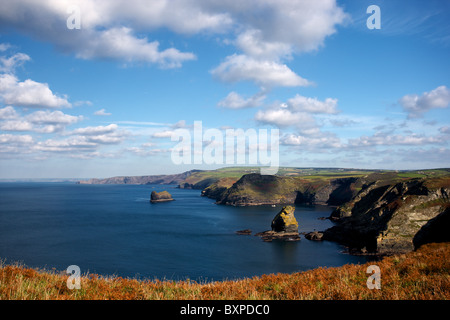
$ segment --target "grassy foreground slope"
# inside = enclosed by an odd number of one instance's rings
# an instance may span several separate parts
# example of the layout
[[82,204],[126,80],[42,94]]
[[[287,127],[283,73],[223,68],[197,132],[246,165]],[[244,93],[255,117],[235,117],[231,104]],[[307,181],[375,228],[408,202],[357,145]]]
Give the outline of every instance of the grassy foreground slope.
[[[429,300],[433,299],[446,300],[450,299],[450,243],[435,243],[425,245],[413,252],[387,257],[380,261],[358,265],[351,264],[333,268],[320,268],[293,274],[274,274],[233,281],[198,283],[190,281],[141,281],[117,277],[105,278],[94,275],[86,275],[81,278],[81,289],[68,290],[67,285],[68,274],[35,270],[13,265],[0,264],[0,299],[63,299],[76,300],[87,299],[91,300],[110,299],[114,300],[137,299],[167,300],[182,299],[193,299],[212,300],[227,299],[231,300],[242,299],[325,299],[348,300],[376,299],[391,300]],[[366,274],[367,267],[372,264],[379,266],[381,273],[381,289],[368,289],[366,283],[370,274]]]

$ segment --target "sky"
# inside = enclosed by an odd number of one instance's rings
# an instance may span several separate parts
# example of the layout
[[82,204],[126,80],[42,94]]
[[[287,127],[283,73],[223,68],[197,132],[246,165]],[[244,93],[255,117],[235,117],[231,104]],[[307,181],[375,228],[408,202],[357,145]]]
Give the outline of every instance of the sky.
[[[172,174],[194,169],[213,169],[237,164],[224,162],[176,163],[172,158],[179,141],[172,139],[174,132],[194,132],[194,123],[201,123],[204,132],[215,129],[216,139],[208,140],[203,136],[203,148],[224,137],[227,129],[279,131],[279,165],[294,167],[327,167],[400,170],[441,168],[450,166],[450,1],[356,0],[343,1],[327,0],[306,1],[300,0],[126,0],[0,0],[0,179],[49,178],[99,178],[126,175]],[[373,4],[380,10],[367,10]]]

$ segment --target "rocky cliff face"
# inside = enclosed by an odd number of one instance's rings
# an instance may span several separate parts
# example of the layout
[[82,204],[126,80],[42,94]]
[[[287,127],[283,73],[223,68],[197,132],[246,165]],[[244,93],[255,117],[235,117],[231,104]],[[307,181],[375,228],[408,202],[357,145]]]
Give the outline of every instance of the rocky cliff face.
[[364,187],[354,198],[334,211],[331,215],[332,219],[338,221],[337,225],[323,232],[323,239],[337,241],[363,253],[369,253],[386,254],[411,251],[424,243],[436,241],[450,241],[450,233],[446,230],[449,226],[450,203],[449,199],[450,189],[450,178],[437,178],[435,179],[412,179],[398,183],[374,182]]
[[281,176],[252,174],[245,175],[230,187],[216,187],[214,183],[204,190],[203,195],[216,199],[218,204],[222,204],[238,206],[268,205],[279,204],[316,204],[339,205],[351,199],[356,192],[354,185],[358,178],[346,178],[307,180],[300,177]]

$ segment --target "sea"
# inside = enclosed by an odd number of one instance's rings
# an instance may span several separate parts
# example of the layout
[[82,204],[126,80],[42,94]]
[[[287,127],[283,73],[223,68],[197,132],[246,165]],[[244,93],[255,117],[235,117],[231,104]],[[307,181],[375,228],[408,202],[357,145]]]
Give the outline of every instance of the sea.
[[[335,267],[350,263],[366,263],[370,257],[349,255],[343,246],[329,241],[310,241],[301,236],[301,241],[280,241],[264,242],[254,233],[270,230],[272,218],[281,210],[282,206],[235,207],[215,204],[214,200],[201,196],[200,190],[180,189],[173,185],[88,185],[69,182],[0,182],[0,259],[5,263],[18,263],[32,268],[62,271],[73,265],[79,266],[81,274],[93,274],[150,280],[191,280],[202,282],[238,279],[266,274],[299,272],[319,267]],[[296,205],[295,216],[299,224],[299,232],[321,231],[333,226],[333,221],[320,219],[329,216],[333,207]],[[174,201],[150,204],[150,193],[165,190],[172,194]],[[236,230],[251,229],[252,235],[237,235]]]

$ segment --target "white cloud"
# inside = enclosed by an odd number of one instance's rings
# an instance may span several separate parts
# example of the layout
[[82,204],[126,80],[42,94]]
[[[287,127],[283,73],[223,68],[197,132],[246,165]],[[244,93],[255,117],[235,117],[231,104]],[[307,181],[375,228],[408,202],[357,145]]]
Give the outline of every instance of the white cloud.
[[128,62],[143,62],[154,63],[166,68],[173,68],[180,67],[182,62],[197,59],[193,53],[184,53],[174,48],[170,48],[160,51],[158,41],[148,42],[148,38],[136,38],[132,33],[132,29],[125,27],[113,28],[99,32],[99,35],[88,40],[91,44],[88,46],[81,47],[77,54],[78,57],[85,59],[102,58],[124,60]]
[[88,151],[90,152],[96,150],[97,146],[97,143],[87,141],[84,137],[75,137],[71,138],[60,140],[49,139],[44,141],[40,141],[32,148],[37,151],[52,152],[71,152]]
[[349,147],[361,147],[384,146],[416,146],[432,144],[441,144],[446,143],[446,139],[440,136],[428,136],[416,134],[407,135],[393,134],[391,135],[379,132],[371,136],[362,136],[358,138],[354,139],[349,139],[348,144]]
[[88,135],[102,135],[114,132],[119,128],[116,124],[109,124],[111,125],[103,126],[91,127],[79,128],[74,130],[69,134]]
[[266,97],[263,93],[259,93],[247,99],[243,97],[237,93],[233,91],[228,94],[227,97],[222,100],[218,103],[218,106],[231,109],[239,109],[256,107],[261,106]]
[[78,128],[68,133],[68,134],[72,135],[76,135],[81,138],[90,143],[103,144],[118,144],[124,141],[127,136],[129,136],[129,132],[124,130],[119,130],[118,124],[109,124],[111,125],[104,126],[90,127]]
[[304,112],[294,112],[288,109],[284,108],[275,109],[259,110],[255,116],[255,120],[262,123],[275,125],[279,127],[287,127],[291,126],[306,127],[310,128],[311,124],[315,125],[315,121],[312,116]]
[[306,147],[311,148],[317,149],[330,148],[342,148],[343,146],[339,138],[333,134],[329,133],[327,134],[321,134],[317,136],[307,136],[292,134],[288,134],[284,136],[280,139],[281,144],[285,145]]
[[68,125],[73,124],[79,121],[84,117],[80,116],[74,116],[66,114],[58,110],[56,111],[43,110],[39,110],[32,113],[24,117],[29,121],[36,124],[43,124],[64,125]]
[[247,55],[256,58],[266,60],[277,60],[281,57],[290,58],[292,53],[292,46],[288,43],[284,43],[276,41],[274,42],[263,41],[262,37],[263,35],[261,30],[250,29],[243,32],[239,34],[235,42],[237,46]]
[[33,126],[30,122],[26,121],[16,120],[10,120],[6,121],[0,122],[0,130],[7,131],[31,131],[33,130]]
[[15,119],[19,116],[13,107],[9,106],[6,107],[1,109],[0,110],[0,120],[9,119]]
[[447,108],[450,104],[450,90],[445,86],[440,86],[435,89],[428,92],[425,92],[420,96],[416,94],[406,95],[399,100],[400,104],[407,113],[408,111],[408,118],[415,118],[422,117],[424,113],[432,109],[439,108]]
[[0,99],[2,99],[4,103],[16,106],[27,107],[59,108],[62,107],[72,107],[65,97],[60,97],[54,94],[49,88],[48,84],[36,82],[30,79],[20,82],[14,74],[0,74]]
[[222,81],[227,82],[252,81],[265,88],[280,86],[290,87],[305,86],[311,85],[311,82],[299,76],[285,65],[274,61],[266,60],[258,60],[245,55],[239,55],[235,54],[228,57],[217,67],[210,71],[212,75]]
[[99,110],[95,112],[94,111],[94,115],[101,116],[109,116],[112,114],[105,111],[107,110],[103,109],[101,109]]
[[82,120],[83,116],[74,116],[66,114],[60,111],[39,110],[24,116],[19,115],[11,106],[0,109],[0,130],[7,131],[31,131],[43,133],[52,133],[63,130],[67,126]]
[[193,0],[155,0],[151,1],[129,0],[104,1],[98,0],[81,0],[74,3],[79,7],[81,16],[81,30],[69,30],[66,26],[66,20],[70,17],[66,9],[75,4],[68,0],[55,1],[51,0],[32,1],[26,0],[16,0],[3,3],[0,18],[2,24],[54,44],[62,51],[72,53],[81,58],[90,59],[102,58],[123,60],[129,62],[142,62],[155,63],[164,67],[179,67],[183,62],[195,59],[195,54],[188,52],[182,52],[174,47],[159,49],[159,43],[137,35],[148,34],[160,29],[167,30],[180,34],[234,34],[238,37],[232,42],[248,56],[263,61],[277,61],[281,58],[289,57],[291,53],[315,50],[321,46],[326,38],[336,32],[336,26],[344,23],[349,16],[337,4],[335,0],[277,0],[243,1],[227,0],[215,1]]
[[0,43],[0,52],[2,52],[8,50],[11,46],[10,44],[6,43]]
[[32,136],[30,135],[22,135],[4,134],[0,134],[0,143],[3,144],[30,144],[34,142],[34,140]]
[[15,68],[21,65],[25,62],[31,60],[31,58],[27,55],[23,53],[17,53],[8,58],[6,57],[0,57],[0,72],[2,72],[9,73],[14,72]]
[[173,130],[163,130],[165,131],[156,132],[151,135],[155,138],[171,138],[174,132]]
[[297,94],[294,98],[289,99],[287,103],[291,108],[292,110],[313,113],[334,114],[338,114],[337,105],[337,99],[328,98],[324,101],[320,101],[316,98],[305,97]]
[[278,104],[264,110],[259,110],[255,115],[255,120],[262,123],[275,125],[281,128],[294,127],[304,135],[311,136],[321,134],[320,129],[314,116],[312,115],[323,114],[331,114],[333,115],[337,113],[337,99],[328,98],[323,101],[321,101],[316,98],[308,98],[297,94],[295,97],[290,99],[285,103]]

